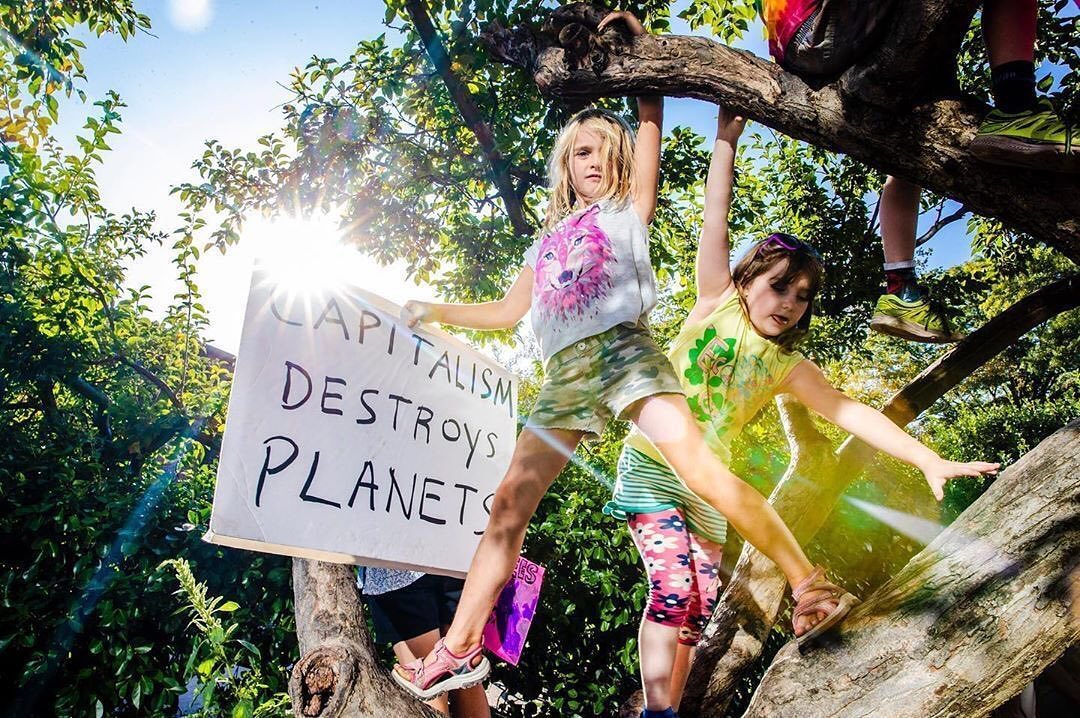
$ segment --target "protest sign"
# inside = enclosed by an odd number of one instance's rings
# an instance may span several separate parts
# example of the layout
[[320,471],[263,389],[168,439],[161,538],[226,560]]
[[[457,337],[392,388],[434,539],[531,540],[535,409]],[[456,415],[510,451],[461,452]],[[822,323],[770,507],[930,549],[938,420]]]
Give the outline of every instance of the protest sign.
[[329,561],[397,567],[463,576],[487,522],[494,490],[507,468],[515,440],[517,388],[515,377],[492,360],[442,331],[427,326],[410,329],[401,321],[399,307],[356,286],[334,287],[311,293],[291,293],[275,283],[265,270],[255,268],[232,389],[207,540],[218,544]]

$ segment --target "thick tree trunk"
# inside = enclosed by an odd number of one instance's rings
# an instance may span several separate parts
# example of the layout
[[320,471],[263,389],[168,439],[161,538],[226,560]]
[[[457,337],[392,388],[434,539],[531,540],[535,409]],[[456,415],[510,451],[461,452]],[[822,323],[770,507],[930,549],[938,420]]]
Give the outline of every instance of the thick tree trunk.
[[988,491],[849,618],[830,639],[801,653],[792,642],[782,650],[764,677],[744,718],[775,716],[889,716],[893,718],[972,718],[983,716],[1015,694],[1080,639],[1080,624],[1073,617],[1069,587],[1080,568],[1080,422],[1074,422],[1050,437],[1004,472]]
[[[705,634],[682,702],[685,715],[723,716],[738,683],[749,667],[757,661],[786,594],[786,579],[774,565],[747,544]],[[873,458],[876,450],[851,436],[833,456],[824,438],[814,428],[804,407],[781,397],[777,399],[792,453],[792,463],[770,498],[801,544],[807,544],[826,521],[841,494]],[[972,373],[1037,325],[1080,304],[1080,276],[1072,275],[1040,289],[1012,305],[937,360],[888,401],[881,411],[901,427],[908,423]]]
[[[1080,262],[1080,177],[986,165],[971,156],[967,148],[986,106],[974,100],[944,99],[911,106],[911,97],[895,88],[919,86],[908,77],[924,68],[925,59],[940,56],[946,40],[955,43],[957,28],[965,28],[978,3],[969,1],[927,0],[900,4],[890,36],[865,68],[855,67],[838,82],[817,89],[771,62],[701,37],[642,36],[629,43],[616,42],[614,29],[584,45],[578,37],[571,49],[564,49],[551,33],[492,28],[484,36],[495,58],[527,69],[544,95],[579,100],[607,96],[655,94],[695,98],[718,103],[791,136],[856,158],[866,164],[954,198],[978,214],[994,218],[1051,245]],[[898,66],[889,60],[901,56],[909,58]]]
[[382,718],[386,716],[428,718],[441,715],[409,697],[388,679],[386,670],[380,666],[363,618],[363,612],[355,585],[355,570],[352,566],[293,559],[293,576],[296,619],[301,658],[293,668],[289,688],[295,715],[299,718]]

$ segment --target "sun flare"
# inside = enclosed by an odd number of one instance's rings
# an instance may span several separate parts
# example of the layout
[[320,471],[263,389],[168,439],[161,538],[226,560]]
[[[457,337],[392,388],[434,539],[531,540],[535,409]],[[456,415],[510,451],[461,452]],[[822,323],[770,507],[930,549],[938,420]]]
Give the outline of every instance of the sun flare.
[[342,242],[337,222],[329,215],[309,219],[288,217],[271,220],[255,220],[246,228],[245,235],[253,241],[256,257],[256,264],[276,286],[291,295],[308,295],[335,288],[357,279],[362,273],[360,252]]

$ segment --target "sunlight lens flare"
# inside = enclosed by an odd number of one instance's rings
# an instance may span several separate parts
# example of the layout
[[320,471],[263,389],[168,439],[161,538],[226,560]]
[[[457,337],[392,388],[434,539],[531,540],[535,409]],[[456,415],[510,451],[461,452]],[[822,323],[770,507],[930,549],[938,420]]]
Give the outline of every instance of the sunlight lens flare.
[[337,222],[329,214],[313,219],[281,218],[274,220],[256,220],[250,223],[243,234],[254,243],[257,267],[265,271],[269,280],[280,290],[293,297],[312,296],[344,285],[357,279],[363,271],[360,252],[341,241]]
[[169,0],[169,17],[174,26],[181,31],[195,33],[205,30],[209,25],[213,17],[213,5],[211,0]]
[[904,536],[923,545],[928,545],[945,527],[934,521],[856,498],[844,496],[845,500]]

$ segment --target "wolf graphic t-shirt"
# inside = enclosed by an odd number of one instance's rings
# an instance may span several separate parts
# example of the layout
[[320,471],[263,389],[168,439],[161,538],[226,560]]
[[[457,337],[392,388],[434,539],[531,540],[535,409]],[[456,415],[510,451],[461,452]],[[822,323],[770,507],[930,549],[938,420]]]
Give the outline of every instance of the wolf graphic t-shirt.
[[535,272],[531,312],[531,323],[545,361],[562,349],[580,340],[603,332],[619,324],[635,325],[641,323],[656,303],[655,280],[649,259],[647,230],[630,201],[603,200],[565,218],[550,232],[539,238],[523,255],[524,262]]

